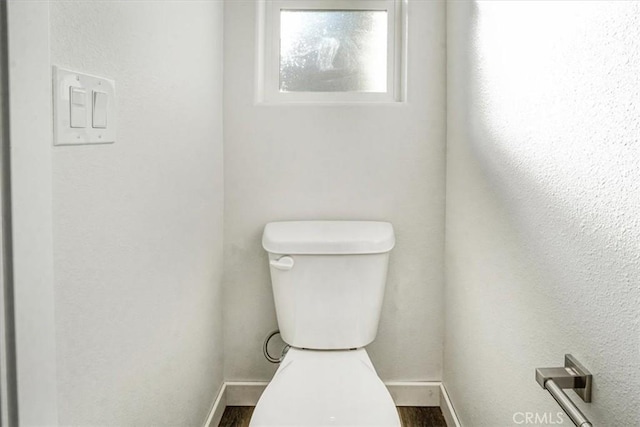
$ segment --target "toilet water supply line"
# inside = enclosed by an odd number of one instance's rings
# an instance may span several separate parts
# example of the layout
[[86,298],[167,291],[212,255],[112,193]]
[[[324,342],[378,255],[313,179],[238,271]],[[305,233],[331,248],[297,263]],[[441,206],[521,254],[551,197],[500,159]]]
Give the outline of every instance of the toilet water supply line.
[[265,340],[263,346],[263,353],[265,357],[269,362],[277,364],[281,362],[284,358],[290,347],[288,344],[283,347],[280,357],[276,358],[270,355],[268,349],[268,344],[271,339],[276,335],[280,334],[280,330],[275,330],[270,333]]

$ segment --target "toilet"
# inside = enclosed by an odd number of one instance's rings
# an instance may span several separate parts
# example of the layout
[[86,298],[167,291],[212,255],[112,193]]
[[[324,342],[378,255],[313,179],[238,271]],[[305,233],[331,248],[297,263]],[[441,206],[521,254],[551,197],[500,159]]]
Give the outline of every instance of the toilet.
[[250,421],[250,427],[296,426],[300,427],[323,426],[369,426],[400,427],[400,421],[395,405],[387,389],[379,377],[364,347],[375,339],[384,295],[389,254],[395,243],[394,231],[391,223],[370,221],[288,221],[268,223],[264,230],[262,244],[268,254],[277,319],[283,341],[291,346],[259,400]]

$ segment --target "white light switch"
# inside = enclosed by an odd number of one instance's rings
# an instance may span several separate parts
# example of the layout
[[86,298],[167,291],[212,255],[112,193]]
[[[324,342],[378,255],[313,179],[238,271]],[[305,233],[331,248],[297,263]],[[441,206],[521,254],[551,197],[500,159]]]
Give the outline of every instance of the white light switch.
[[70,87],[70,126],[73,128],[82,128],[86,127],[86,118],[87,114],[86,105],[86,91],[83,89],[75,87]]
[[116,142],[116,132],[117,124],[115,84],[113,80],[53,66],[54,81],[53,90],[53,101],[54,145],[110,144]]
[[93,117],[92,124],[93,128],[107,128],[107,117],[108,95],[107,93],[97,91],[93,91]]

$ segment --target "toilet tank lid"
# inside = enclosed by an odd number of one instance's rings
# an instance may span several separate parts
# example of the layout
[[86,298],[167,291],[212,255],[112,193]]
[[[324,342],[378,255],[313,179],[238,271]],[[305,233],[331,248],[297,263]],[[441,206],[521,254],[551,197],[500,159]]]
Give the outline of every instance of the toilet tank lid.
[[374,221],[286,221],[268,223],[265,227],[262,240],[263,247],[267,252],[278,254],[368,254],[389,252],[395,245],[394,231],[391,223]]

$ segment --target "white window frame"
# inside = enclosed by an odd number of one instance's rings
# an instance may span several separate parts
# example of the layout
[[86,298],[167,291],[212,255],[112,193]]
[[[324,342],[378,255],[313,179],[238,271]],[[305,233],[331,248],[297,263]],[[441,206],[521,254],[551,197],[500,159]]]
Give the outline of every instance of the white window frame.
[[[406,25],[406,8],[402,4],[407,0],[260,0],[258,4],[258,12],[257,16],[258,26],[256,83],[256,102],[269,104],[310,103],[316,104],[321,103],[333,104],[338,103],[381,103],[400,102],[404,100],[404,78],[403,74],[404,48]],[[387,11],[387,92],[280,92],[280,15],[281,10],[338,10]]]

